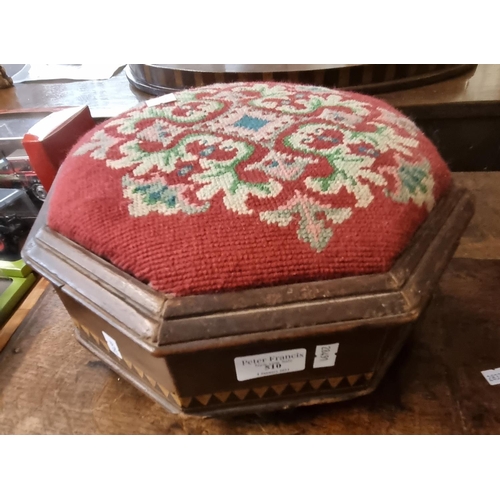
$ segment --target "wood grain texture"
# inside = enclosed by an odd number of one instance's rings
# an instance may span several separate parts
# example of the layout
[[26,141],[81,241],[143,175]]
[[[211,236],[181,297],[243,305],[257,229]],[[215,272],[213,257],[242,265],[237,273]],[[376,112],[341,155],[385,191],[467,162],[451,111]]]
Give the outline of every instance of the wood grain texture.
[[[113,116],[119,112],[129,108],[151,96],[134,88],[129,84],[124,71],[107,80],[60,83],[21,83],[12,88],[0,90],[0,110],[13,110],[88,105],[94,117],[99,118]],[[475,72],[471,72],[449,80],[413,89],[377,95],[393,105],[404,110],[417,107],[435,106],[448,107],[452,105],[471,103],[490,103],[500,100],[500,65],[479,65]]]
[[42,277],[34,286],[29,293],[14,311],[10,317],[2,327],[0,330],[0,350],[1,352],[17,329],[31,310],[34,307],[44,291],[50,283]]
[[478,259],[500,259],[500,172],[480,172],[468,173],[458,172],[453,174],[454,181],[458,186],[468,188],[475,196],[475,214],[464,234],[454,257],[466,257]]
[[[416,88],[394,92],[377,94],[378,98],[385,100],[416,121],[417,125],[429,136],[453,171],[499,170],[500,158],[496,131],[500,125],[500,65],[479,65],[476,70],[445,81]],[[62,83],[53,82],[43,83],[39,82],[21,83],[12,88],[0,90],[0,113],[55,109],[67,106],[88,105],[94,118],[98,121],[115,115],[152,96],[134,88],[127,80],[124,70],[109,80]],[[212,83],[225,80],[222,73],[217,73]],[[339,82],[330,81],[327,85],[335,85]],[[372,71],[377,72],[379,68],[375,64]],[[173,80],[168,85],[175,85]]]
[[82,81],[59,83],[40,83],[34,82],[20,83],[11,88],[0,91],[0,110],[14,110],[26,108],[48,108],[66,106],[75,106],[88,105],[94,118],[107,117],[113,116],[135,105],[139,102],[152,97],[147,94],[134,89],[130,86],[123,71],[108,80],[90,81]]
[[374,394],[349,402],[298,409],[286,412],[226,419],[203,419],[170,415],[130,385],[117,377],[73,339],[73,324],[52,289],[48,289],[0,358],[0,433],[75,434],[339,434],[500,433],[500,387],[489,385],[480,372],[485,369],[496,368],[500,359],[500,314],[496,294],[500,280],[500,262],[469,259],[455,259],[443,277],[434,298],[421,323]]
[[417,88],[387,93],[378,96],[398,107],[421,106],[440,104],[454,104],[472,102],[481,102],[498,101],[500,98],[500,65],[486,64],[478,66],[477,71],[459,76],[453,79]]
[[476,68],[477,64],[444,64],[438,65],[424,64],[412,65],[408,64],[388,65],[384,64],[368,65],[363,64],[347,65],[218,65],[196,65],[130,64],[125,68],[125,72],[132,85],[138,89],[154,95],[159,95],[194,86],[199,87],[211,84],[221,77],[225,82],[240,81],[290,81],[329,87],[338,87],[373,94],[411,88],[446,80],[467,73],[471,74]]
[[500,258],[493,250],[500,247],[500,224],[499,209],[500,173],[453,174],[456,182],[471,189],[476,195],[476,214],[440,284],[421,322],[376,391],[371,395],[352,401],[264,415],[251,415],[229,419],[203,419],[170,415],[129,384],[119,378],[74,340],[73,324],[52,288],[48,289],[0,355],[0,433],[77,434],[440,434],[500,434],[500,386],[489,386],[480,371],[500,367],[500,309],[498,305],[498,285],[500,281]]

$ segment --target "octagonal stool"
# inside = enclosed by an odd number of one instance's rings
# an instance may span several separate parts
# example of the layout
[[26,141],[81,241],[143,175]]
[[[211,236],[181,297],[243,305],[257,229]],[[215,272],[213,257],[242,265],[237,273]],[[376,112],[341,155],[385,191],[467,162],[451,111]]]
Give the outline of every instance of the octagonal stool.
[[68,154],[22,255],[29,265],[50,280],[75,323],[78,340],[117,373],[170,411],[204,415],[256,412],[324,402],[335,402],[367,394],[375,389],[424,308],[474,211],[470,194],[453,186],[450,172],[434,146],[410,120],[380,100],[345,91],[290,84],[243,82],[195,88],[149,101],[103,123],[84,135]]

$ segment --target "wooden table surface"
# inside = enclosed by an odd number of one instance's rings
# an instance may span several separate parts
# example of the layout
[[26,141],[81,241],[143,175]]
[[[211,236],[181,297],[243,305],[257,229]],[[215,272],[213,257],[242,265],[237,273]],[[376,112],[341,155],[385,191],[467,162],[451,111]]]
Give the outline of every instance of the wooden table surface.
[[[21,83],[12,88],[0,90],[0,111],[14,111],[55,107],[88,105],[94,118],[100,118],[113,116],[152,96],[137,90],[129,84],[123,70],[109,80],[96,81],[60,82],[49,82],[45,83],[31,82]],[[500,65],[479,65],[476,70],[446,81],[413,89],[378,95],[396,107],[416,113],[418,109],[432,107],[435,113],[437,107],[444,108],[472,103],[488,103],[500,100]]]
[[454,174],[456,182],[473,190],[477,197],[477,211],[454,258],[442,278],[425,316],[377,390],[371,395],[344,403],[302,408],[279,413],[222,419],[204,419],[171,415],[112,372],[100,361],[78,344],[73,335],[73,324],[50,286],[20,327],[0,356],[0,433],[79,434],[386,434],[500,434],[500,386],[489,386],[480,371],[500,367],[500,308],[498,304],[500,276],[500,172]]

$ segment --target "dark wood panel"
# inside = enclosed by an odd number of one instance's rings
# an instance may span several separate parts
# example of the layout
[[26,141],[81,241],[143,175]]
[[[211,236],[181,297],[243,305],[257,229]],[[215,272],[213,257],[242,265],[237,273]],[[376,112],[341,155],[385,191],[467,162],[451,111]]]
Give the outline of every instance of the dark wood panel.
[[500,172],[475,172],[473,173],[457,173],[453,175],[455,184],[468,189],[475,195],[475,213],[471,222],[463,235],[455,256],[482,259],[500,259]]
[[500,142],[499,138],[500,122],[500,116],[488,116],[486,117],[449,118],[424,119],[420,118],[415,120],[420,129],[428,136],[435,145],[453,172],[485,171],[500,171]]

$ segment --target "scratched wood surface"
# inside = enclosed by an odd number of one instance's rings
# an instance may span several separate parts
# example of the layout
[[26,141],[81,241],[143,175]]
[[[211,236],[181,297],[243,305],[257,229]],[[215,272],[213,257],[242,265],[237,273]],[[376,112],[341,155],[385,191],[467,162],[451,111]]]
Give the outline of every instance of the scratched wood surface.
[[454,179],[457,184],[470,190],[475,196],[475,215],[462,238],[461,243],[454,257],[466,257],[482,259],[500,259],[500,172],[478,172],[468,173],[453,173]]
[[[0,110],[10,110],[15,111],[25,109],[88,105],[96,118],[112,116],[152,96],[131,87],[123,70],[109,80],[66,82],[51,82],[41,83],[37,82],[21,83],[12,88],[0,90]],[[479,65],[476,70],[449,80],[417,88],[378,95],[396,107],[411,108],[422,106],[447,106],[456,104],[497,102],[500,98],[500,65],[486,65]]]
[[73,324],[50,286],[0,355],[0,434],[335,434],[500,434],[500,386],[490,386],[481,374],[483,370],[500,367],[500,310],[498,303],[500,276],[500,201],[500,173],[481,173],[455,174],[455,181],[474,190],[477,200],[477,212],[440,284],[422,321],[375,393],[349,402],[305,408],[265,415],[252,415],[228,419],[203,419],[170,415],[115,374],[77,343],[73,335]]

